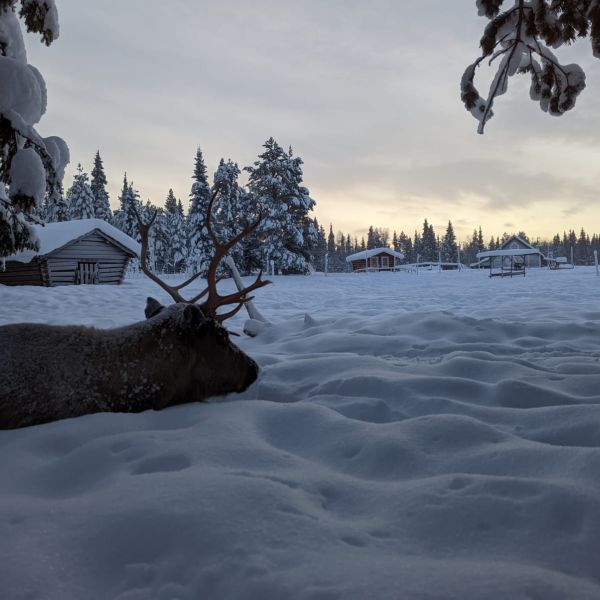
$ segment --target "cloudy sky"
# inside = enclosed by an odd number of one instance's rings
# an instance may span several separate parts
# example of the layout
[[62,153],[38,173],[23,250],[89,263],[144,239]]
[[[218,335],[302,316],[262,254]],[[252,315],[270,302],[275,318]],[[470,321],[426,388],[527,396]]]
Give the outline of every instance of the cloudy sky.
[[450,218],[462,240],[481,224],[485,237],[523,229],[533,238],[583,226],[589,231],[600,231],[600,61],[592,59],[587,41],[561,54],[585,67],[588,83],[575,110],[560,119],[547,116],[528,97],[526,79],[514,80],[508,94],[499,100],[484,137],[476,134],[476,122],[460,103],[459,83],[464,67],[476,58],[484,20],[476,15],[475,0],[294,0],[102,0],[58,0],[61,36],[49,49],[28,36],[29,61],[40,69],[48,83],[49,107],[38,129],[43,135],[60,134],[71,147],[72,164],[64,182],[70,186],[74,166],[80,161],[89,172],[94,153],[99,148],[105,164],[114,207],[125,170],[143,198],[162,205],[170,187],[186,203],[196,147],[201,145],[211,174],[221,157],[230,157],[242,166],[253,163],[265,140],[272,135],[283,146],[291,145],[305,161],[305,182],[317,203],[316,216],[322,224],[360,237],[370,225],[411,232],[427,218],[441,233]]

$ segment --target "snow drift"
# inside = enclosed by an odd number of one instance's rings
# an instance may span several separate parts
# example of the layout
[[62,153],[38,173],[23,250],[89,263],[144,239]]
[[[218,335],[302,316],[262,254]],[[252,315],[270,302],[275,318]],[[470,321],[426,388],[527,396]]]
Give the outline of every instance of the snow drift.
[[[133,415],[101,414],[18,431],[0,432],[0,597],[10,598],[145,600],[149,598],[343,599],[600,599],[600,482],[600,311],[597,304],[599,280],[591,268],[571,271],[534,271],[516,280],[489,280],[483,272],[404,273],[275,278],[275,284],[260,291],[258,306],[276,324],[254,339],[241,339],[240,346],[260,363],[263,374],[252,388],[225,401]],[[140,319],[146,295],[161,293],[145,280],[130,280],[124,286],[37,290],[0,287],[1,322],[29,320],[114,326]]]

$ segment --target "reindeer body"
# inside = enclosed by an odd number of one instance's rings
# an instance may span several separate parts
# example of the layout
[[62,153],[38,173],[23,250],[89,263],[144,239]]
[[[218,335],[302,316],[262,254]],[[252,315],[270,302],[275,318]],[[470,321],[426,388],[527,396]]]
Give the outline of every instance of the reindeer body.
[[109,331],[79,326],[57,326],[33,324],[17,324],[0,327],[0,429],[15,428],[98,412],[136,412],[206,399],[210,396],[243,391],[257,378],[257,364],[231,342],[225,329],[213,320],[205,318],[198,306],[179,303],[165,308],[149,298],[151,319]]
[[[157,215],[157,210],[146,224],[133,206],[141,239],[140,265],[144,273],[167,292],[176,303],[166,308],[150,297],[145,310],[147,321],[112,330],[103,330],[78,326],[56,326],[33,324],[17,324],[0,327],[0,429],[15,428],[98,412],[138,412],[149,409],[161,409],[171,405],[203,400],[210,396],[243,391],[256,380],[258,372],[257,364],[232,343],[220,323],[236,314],[252,298],[247,294],[270,283],[261,279],[261,272],[251,285],[231,294],[221,295],[217,288],[217,269],[220,262],[235,245],[257,228],[261,218],[246,227],[229,241],[222,243],[214,233],[211,223],[212,209],[219,190],[213,192],[207,209],[206,226],[215,248],[206,275],[207,288],[187,301],[179,292],[202,275],[198,272],[182,283],[171,287],[147,267],[149,231]],[[226,313],[218,312],[219,307],[236,305]],[[195,303],[205,298],[200,307]]]

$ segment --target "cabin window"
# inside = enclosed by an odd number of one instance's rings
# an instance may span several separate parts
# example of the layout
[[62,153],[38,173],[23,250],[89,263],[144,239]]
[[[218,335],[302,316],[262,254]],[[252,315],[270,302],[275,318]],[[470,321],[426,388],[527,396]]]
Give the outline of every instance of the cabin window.
[[389,257],[387,256],[382,256],[381,259],[381,266],[384,270],[385,269],[389,268]]
[[378,268],[379,266],[379,262],[378,257],[374,256],[376,257],[371,257],[369,260],[369,264],[370,268]]
[[75,276],[75,284],[99,284],[98,264],[95,262],[78,262],[77,269]]

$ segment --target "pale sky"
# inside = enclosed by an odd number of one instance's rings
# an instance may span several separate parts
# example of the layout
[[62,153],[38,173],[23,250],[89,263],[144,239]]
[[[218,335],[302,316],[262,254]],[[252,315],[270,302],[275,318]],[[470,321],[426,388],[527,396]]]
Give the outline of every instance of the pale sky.
[[[187,204],[196,146],[202,147],[211,177],[221,157],[234,159],[241,167],[252,163],[270,135],[304,159],[305,182],[317,204],[315,214],[322,224],[361,237],[369,225],[411,233],[427,218],[441,233],[450,218],[461,241],[481,224],[485,237],[524,229],[530,236],[547,236],[571,228],[600,232],[600,61],[592,58],[587,40],[565,52],[585,69],[588,85],[574,110],[561,118],[548,117],[528,97],[528,79],[514,78],[507,95],[498,100],[485,136],[476,135],[477,123],[460,102],[459,84],[463,69],[479,55],[478,43],[486,21],[476,15],[475,0],[218,0],[57,0],[61,26],[61,36],[49,49],[28,35],[29,60],[44,74],[48,89],[48,111],[37,128],[44,135],[61,135],[70,147],[72,161],[64,181],[67,189],[78,161],[89,172],[97,148],[104,161],[114,208],[125,170],[143,199],[162,205],[170,187]],[[483,71],[480,90],[489,76]]]

